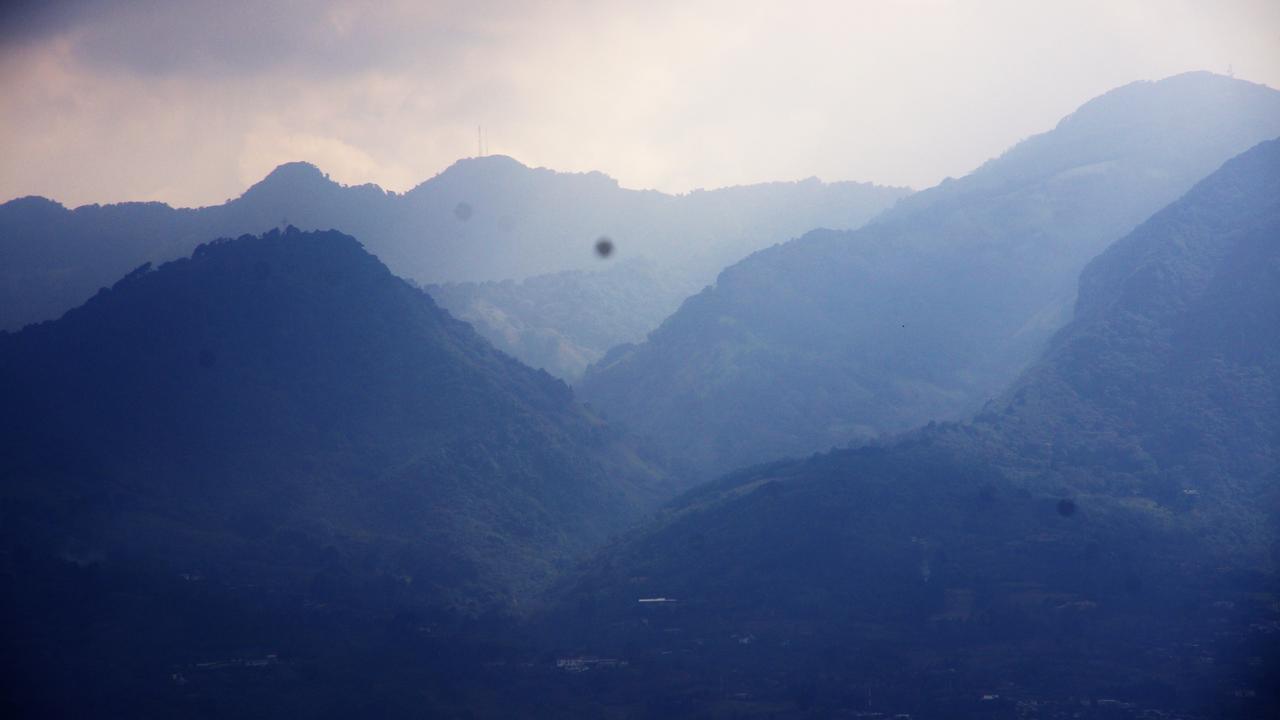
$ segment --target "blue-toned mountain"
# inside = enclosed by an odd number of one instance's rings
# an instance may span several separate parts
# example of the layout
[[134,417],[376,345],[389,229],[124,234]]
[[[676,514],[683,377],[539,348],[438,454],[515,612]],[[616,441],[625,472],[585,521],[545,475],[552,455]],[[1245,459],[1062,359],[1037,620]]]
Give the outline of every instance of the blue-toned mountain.
[[[893,442],[750,468],[690,492],[669,506],[655,523],[612,547],[565,589],[555,634],[571,652],[624,657],[643,669],[652,702],[678,716],[707,692],[749,698],[754,707],[825,715],[856,711],[964,717],[1052,716],[1083,704],[1098,717],[1137,717],[1147,710],[1187,717],[1263,717],[1280,705],[1274,637],[1280,588],[1276,560],[1280,542],[1280,140],[1273,139],[1233,159],[1087,265],[1074,317],[1021,379],[968,424],[933,424]],[[668,603],[637,603],[638,598],[669,598]]]
[[[337,229],[355,236],[396,274],[420,284],[473,283],[448,296],[465,298],[444,306],[525,361],[573,378],[614,344],[637,340],[724,267],[758,249],[817,227],[856,228],[909,192],[904,189],[849,182],[780,182],[675,195],[626,189],[602,173],[565,173],[525,166],[507,156],[464,159],[404,194],[389,193],[374,185],[344,186],[332,181],[315,166],[300,162],[281,165],[240,197],[217,206],[180,210],[158,203],[129,203],[68,209],[44,198],[23,198],[0,205],[0,329],[15,330],[28,323],[55,318],[145,261],[155,263],[185,257],[201,242],[292,225],[307,230]],[[529,341],[509,342],[512,327],[488,309],[502,307],[528,327]],[[578,300],[581,288],[604,293],[600,301],[566,314],[559,306]],[[607,267],[624,288],[643,288],[643,293],[608,294],[612,281],[583,275]],[[607,262],[592,250],[600,236],[610,236],[615,251]],[[490,283],[550,275],[528,286],[498,288]],[[567,365],[545,352],[545,338],[556,338]],[[621,303],[634,307],[633,314],[621,319],[610,311]],[[563,287],[548,297],[548,287]]]
[[633,519],[662,492],[662,477],[603,423],[576,404],[567,385],[500,352],[370,255],[354,239],[336,232],[306,233],[291,229],[200,245],[192,256],[153,269],[144,265],[60,319],[0,336],[0,417],[5,539],[53,557],[92,558],[111,573],[135,563],[172,575],[185,572],[324,598],[361,588],[366,604],[372,598],[468,612],[510,608],[555,570]]
[[1001,391],[1042,351],[1048,338],[1069,318],[1078,275],[1088,261],[1233,156],[1280,133],[1280,91],[1204,72],[1122,87],[1087,103],[1044,135],[1033,136],[967,176],[910,196],[872,224],[854,232],[819,231],[755,254],[723,272],[714,286],[691,298],[642,344],[617,348],[590,369],[579,388],[582,396],[611,419],[624,423],[702,476],[787,455],[802,455],[939,420],[961,418]]

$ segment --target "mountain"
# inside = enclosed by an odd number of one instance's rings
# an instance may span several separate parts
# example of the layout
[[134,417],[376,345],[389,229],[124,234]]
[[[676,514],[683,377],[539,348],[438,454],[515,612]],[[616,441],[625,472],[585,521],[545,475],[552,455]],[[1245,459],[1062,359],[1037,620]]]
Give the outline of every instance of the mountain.
[[616,543],[563,588],[546,636],[565,654],[622,658],[629,662],[595,698],[595,713],[626,710],[692,716],[713,707],[790,717],[870,712],[967,717],[1264,717],[1280,706],[1275,632],[1280,622],[1280,297],[1280,140],[1273,139],[1238,156],[1115,244],[1082,271],[1074,320],[1056,334],[1042,358],[968,424],[934,424],[889,443],[745,469],[683,495],[649,526]]
[[138,565],[169,577],[182,573],[217,578],[226,585],[268,587],[327,603],[358,590],[364,604],[388,599],[461,614],[510,609],[562,566],[630,521],[664,492],[662,476],[604,424],[576,404],[568,386],[497,351],[366,252],[354,239],[336,232],[305,233],[292,229],[197,246],[192,256],[154,269],[144,265],[59,319],[0,336],[0,429],[7,441],[0,462],[5,547],[118,571]]
[[614,421],[622,422],[689,467],[689,476],[705,476],[787,455],[801,455],[972,412],[1013,380],[1068,317],[1080,269],[1093,257],[1232,156],[1280,132],[1280,91],[1202,72],[1124,86],[1087,103],[1048,132],[1028,139],[965,177],[913,195],[863,229],[843,232],[821,230],[757,253],[721,273],[715,285],[688,300],[640,345],[617,347],[591,368],[578,386],[581,396]]
[[[559,173],[541,168],[532,170],[505,156],[494,156],[460,161],[440,175],[405,193],[404,235],[374,249],[398,273],[426,283],[518,279],[571,269],[598,269],[601,261],[591,249],[599,236],[612,239],[616,260],[644,257],[708,283],[721,268],[757,249],[794,236],[816,226],[857,227],[904,196],[907,190],[850,182],[822,183],[816,179],[735,187],[677,195],[625,189],[603,173]],[[433,244],[429,253],[421,252],[423,237]]]
[[[359,237],[395,274],[422,284],[515,280],[572,270],[599,270],[623,260],[646,258],[674,280],[649,283],[648,291],[665,315],[678,306],[686,287],[699,288],[711,281],[719,270],[755,250],[818,226],[849,228],[859,226],[906,194],[906,190],[852,182],[824,183],[814,180],[699,191],[680,196],[624,189],[602,173],[565,173],[529,168],[506,156],[464,159],[404,194],[388,193],[373,185],[341,186],[307,162],[282,165],[239,197],[217,206],[179,210],[154,202],[68,208],[42,198],[23,198],[0,205],[0,329],[15,330],[29,323],[55,318],[141,263],[166,261],[186,256],[201,242],[290,225],[313,230],[339,229]],[[591,336],[593,325],[610,327],[605,343],[635,332],[607,316],[596,317],[589,306],[577,315],[586,325],[535,327],[534,332],[568,337]],[[488,316],[464,304],[452,309],[492,340],[501,341],[507,329],[487,326]],[[602,260],[592,249],[599,237],[610,236],[616,249],[611,260]],[[585,346],[589,359],[604,353],[611,344]],[[638,273],[623,284],[649,282],[653,273]],[[539,314],[546,319],[567,317],[549,310]],[[606,307],[623,301],[610,296]]]

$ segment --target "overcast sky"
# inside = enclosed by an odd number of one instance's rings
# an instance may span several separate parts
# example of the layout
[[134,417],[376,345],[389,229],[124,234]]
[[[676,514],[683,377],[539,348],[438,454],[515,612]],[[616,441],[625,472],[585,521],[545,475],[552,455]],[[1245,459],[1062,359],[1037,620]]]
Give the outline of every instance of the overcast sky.
[[84,0],[0,3],[0,200],[36,193],[70,204],[157,199],[180,205],[214,204],[235,196],[282,161],[309,160],[343,183],[373,182],[401,192],[476,151],[476,126],[485,126],[490,151],[559,170],[602,170],[629,187],[671,191],[814,176],[926,187],[949,175],[960,176],[1023,137],[1043,131],[1087,99],[1127,82],[1205,68],[1280,88],[1280,3],[1273,0],[855,1],[526,2],[301,0],[271,3]]

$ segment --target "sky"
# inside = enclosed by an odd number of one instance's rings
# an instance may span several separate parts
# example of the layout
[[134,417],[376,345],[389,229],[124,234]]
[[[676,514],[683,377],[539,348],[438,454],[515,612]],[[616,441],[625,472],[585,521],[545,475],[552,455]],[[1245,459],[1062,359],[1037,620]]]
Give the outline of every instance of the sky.
[[309,160],[342,184],[376,183],[389,190],[405,191],[477,151],[477,125],[484,128],[489,152],[562,171],[604,171],[626,186],[675,192],[774,180],[857,180],[925,188],[948,176],[961,176],[1025,137],[1043,131],[1093,96],[1129,82],[1205,69],[1280,88],[1280,3],[1273,0],[1015,0],[734,1],[700,0],[617,2],[284,0],[279,2],[145,0],[9,1],[0,3],[0,201],[36,193],[70,205],[156,199],[180,206],[214,205],[239,194],[284,161]]

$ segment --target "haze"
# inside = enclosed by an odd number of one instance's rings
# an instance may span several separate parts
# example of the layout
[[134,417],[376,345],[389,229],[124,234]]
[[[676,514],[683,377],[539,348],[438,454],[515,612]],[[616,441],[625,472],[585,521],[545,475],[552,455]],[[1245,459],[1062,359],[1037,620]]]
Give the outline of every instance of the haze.
[[8,3],[0,19],[0,200],[39,193],[69,204],[154,199],[185,206],[221,203],[287,160],[309,160],[347,184],[371,182],[402,192],[477,150],[477,125],[484,126],[489,152],[512,155],[526,164],[573,171],[602,170],[629,187],[672,191],[813,176],[922,187],[965,173],[1027,135],[1043,131],[1087,99],[1134,80],[1204,69],[1280,86],[1280,6],[1261,0],[1207,3],[1177,2],[966,3],[932,0],[889,3],[796,2],[772,4],[732,2],[558,3],[471,2],[369,3],[317,0],[274,4],[133,2]]

